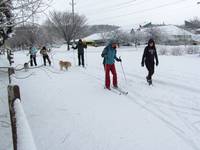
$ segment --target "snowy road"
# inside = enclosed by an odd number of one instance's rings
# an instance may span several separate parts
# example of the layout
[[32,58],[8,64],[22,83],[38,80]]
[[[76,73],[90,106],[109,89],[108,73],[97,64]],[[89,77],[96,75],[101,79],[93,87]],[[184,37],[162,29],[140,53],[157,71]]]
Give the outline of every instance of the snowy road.
[[[100,55],[102,48],[89,48],[86,56],[88,65],[86,69],[81,68],[74,66],[68,71],[59,71],[58,62],[60,59],[73,61],[73,53],[63,51],[63,47],[52,54],[54,64],[53,67],[45,67],[32,69],[27,72],[21,71],[16,73],[15,79],[13,77],[14,82],[20,85],[23,105],[35,138],[36,144],[39,150],[53,150],[57,149],[62,150],[68,149],[73,150],[135,150],[170,150],[200,150],[200,77],[200,72],[197,68],[200,64],[200,59],[196,56],[183,56],[179,57],[169,56],[159,56],[160,64],[156,71],[154,78],[154,85],[150,88],[145,82],[146,69],[140,66],[142,49],[126,48],[120,49],[118,53],[122,58],[128,82],[125,82],[120,64],[116,64],[119,80],[119,85],[129,92],[128,96],[118,95],[114,93],[104,90],[104,72]],[[24,63],[28,58],[24,52],[15,53],[16,65]],[[37,60],[41,63],[41,57]]]

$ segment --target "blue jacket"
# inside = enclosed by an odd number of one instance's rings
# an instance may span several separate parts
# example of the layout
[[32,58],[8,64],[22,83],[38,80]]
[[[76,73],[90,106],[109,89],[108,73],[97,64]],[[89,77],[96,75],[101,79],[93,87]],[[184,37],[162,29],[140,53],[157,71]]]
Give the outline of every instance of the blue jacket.
[[104,56],[104,60],[103,64],[113,64],[116,62],[114,61],[118,59],[116,55],[116,49],[112,48],[112,44],[109,44],[109,45],[105,47],[101,55],[103,58]]
[[30,48],[30,54],[32,55],[36,55],[37,51],[37,50],[34,46]]

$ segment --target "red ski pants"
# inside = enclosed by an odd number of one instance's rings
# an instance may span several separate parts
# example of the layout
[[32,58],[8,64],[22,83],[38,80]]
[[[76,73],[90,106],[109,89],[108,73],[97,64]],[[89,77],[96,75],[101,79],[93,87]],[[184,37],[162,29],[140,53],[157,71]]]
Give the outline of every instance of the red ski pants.
[[113,76],[113,86],[117,87],[117,75],[115,67],[115,64],[106,64],[105,67],[105,84],[106,88],[110,88],[110,70]]

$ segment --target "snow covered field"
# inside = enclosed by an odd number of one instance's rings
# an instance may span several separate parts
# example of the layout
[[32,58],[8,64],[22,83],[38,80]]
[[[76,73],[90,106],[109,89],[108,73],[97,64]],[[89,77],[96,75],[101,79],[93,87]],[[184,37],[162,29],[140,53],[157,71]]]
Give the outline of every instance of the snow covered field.
[[[13,82],[21,87],[21,96],[24,109],[34,136],[36,145],[39,150],[134,150],[200,150],[200,70],[198,69],[200,65],[200,58],[196,55],[174,56],[159,56],[159,65],[156,69],[153,82],[153,86],[149,87],[145,82],[146,70],[140,66],[143,51],[143,47],[136,49],[131,47],[127,48],[120,48],[117,55],[122,57],[124,68],[128,82],[125,82],[120,64],[116,63],[119,85],[130,93],[126,96],[117,94],[104,89],[104,72],[102,64],[102,59],[100,55],[103,47],[95,48],[90,47],[87,49],[86,60],[87,68],[85,69],[74,65],[74,53],[65,51],[67,46],[63,46],[60,48],[52,50],[51,57],[54,63],[52,67],[44,67],[31,69],[27,72],[23,71],[16,72],[16,74],[13,78]],[[15,52],[15,65],[20,69],[20,65],[29,60],[25,52]],[[58,60],[68,60],[72,62],[73,66],[69,71],[59,71]],[[38,56],[38,63],[42,65],[42,58]]]
[[[1,135],[0,142],[0,150],[11,150],[12,148],[12,139],[11,132],[10,121],[10,117],[8,107],[8,101],[7,90],[8,80],[7,69],[0,69],[0,137]],[[8,66],[9,65],[7,61],[5,56],[0,55],[0,67],[4,66]]]

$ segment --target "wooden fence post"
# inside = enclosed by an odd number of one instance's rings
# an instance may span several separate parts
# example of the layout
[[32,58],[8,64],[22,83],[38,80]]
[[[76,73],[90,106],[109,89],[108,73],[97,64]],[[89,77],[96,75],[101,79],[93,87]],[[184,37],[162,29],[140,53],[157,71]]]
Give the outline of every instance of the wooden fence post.
[[11,84],[11,75],[15,73],[15,69],[12,67],[10,68],[8,68],[8,72],[9,84]]
[[10,85],[8,87],[8,99],[9,107],[10,115],[11,125],[12,131],[13,145],[13,149],[16,150],[17,150],[17,133],[16,118],[14,108],[14,103],[16,99],[20,99],[20,91],[19,86],[15,85],[14,86]]

